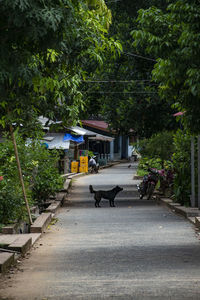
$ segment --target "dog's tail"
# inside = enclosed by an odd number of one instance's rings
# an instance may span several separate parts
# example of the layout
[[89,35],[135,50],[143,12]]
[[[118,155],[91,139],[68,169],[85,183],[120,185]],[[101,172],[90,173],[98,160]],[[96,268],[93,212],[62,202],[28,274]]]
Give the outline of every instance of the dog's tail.
[[95,191],[93,189],[92,185],[89,185],[89,187],[90,193],[94,193]]

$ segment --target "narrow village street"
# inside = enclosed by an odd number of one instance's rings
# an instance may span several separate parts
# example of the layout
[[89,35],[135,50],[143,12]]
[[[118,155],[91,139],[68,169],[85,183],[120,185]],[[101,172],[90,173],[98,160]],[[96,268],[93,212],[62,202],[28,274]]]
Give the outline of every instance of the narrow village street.
[[[86,300],[93,299],[136,299],[171,299],[175,300],[182,299],[200,299],[200,240],[196,237],[195,228],[187,220],[153,201],[139,200],[136,185],[139,181],[133,179],[136,169],[136,162],[128,168],[129,163],[122,163],[112,167],[101,170],[99,174],[83,176],[73,180],[73,184],[68,199],[57,215],[58,221],[50,227],[31,251],[29,257],[21,262],[18,271],[7,276],[0,289],[0,299],[13,300],[53,300],[82,299]],[[95,190],[102,189],[108,190],[118,185],[124,189],[118,194],[115,201],[116,207],[110,208],[108,200],[101,200],[101,208],[95,208],[93,196],[89,191],[90,183]]]

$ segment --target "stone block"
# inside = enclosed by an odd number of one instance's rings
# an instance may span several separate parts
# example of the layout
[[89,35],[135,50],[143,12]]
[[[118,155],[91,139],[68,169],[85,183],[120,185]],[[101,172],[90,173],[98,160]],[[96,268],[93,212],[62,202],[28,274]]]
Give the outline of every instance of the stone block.
[[47,227],[51,221],[52,217],[50,212],[48,213],[43,213],[40,215],[39,216],[34,222],[31,226],[30,228],[30,232],[33,233],[40,233],[44,232]]
[[200,217],[195,217],[195,226],[200,229]]
[[11,225],[4,226],[2,229],[2,234],[15,234],[17,231],[19,225],[17,224],[9,224]]
[[8,248],[9,250],[13,250],[21,253],[24,254],[31,248],[32,244],[32,239],[28,234],[26,235],[20,235],[16,238],[15,242],[14,240],[11,244],[9,244]]
[[64,199],[66,194],[66,192],[60,192],[56,194],[56,201],[61,201],[61,203]]
[[56,212],[61,205],[61,202],[59,201],[57,201],[53,203],[49,206],[48,207],[46,210],[47,212],[56,213]]
[[6,272],[6,271],[14,262],[14,253],[2,252],[0,252],[0,272],[2,273]]
[[199,216],[200,212],[198,209],[199,208],[195,208],[180,206],[175,206],[174,208],[176,212],[182,215],[186,218],[190,217],[194,217]]

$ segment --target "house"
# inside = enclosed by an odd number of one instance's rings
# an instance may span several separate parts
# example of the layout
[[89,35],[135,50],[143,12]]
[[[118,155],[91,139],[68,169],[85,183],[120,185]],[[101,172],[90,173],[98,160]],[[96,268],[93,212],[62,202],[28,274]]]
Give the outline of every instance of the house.
[[[80,156],[88,156],[88,150],[95,150],[90,146],[97,143],[103,145],[103,150],[99,152],[101,157],[102,154],[101,159],[105,159],[104,155],[105,151],[105,146],[108,147],[108,143],[113,142],[114,138],[110,136],[106,136],[86,129],[82,127],[78,126],[60,127],[60,129],[55,132],[55,129],[53,129],[52,125],[60,124],[62,122],[54,122],[44,117],[40,117],[39,120],[43,127],[45,134],[42,139],[42,143],[46,145],[49,150],[55,149],[60,150],[60,155],[59,168],[61,173],[66,173],[70,172],[71,161],[78,161]],[[110,158],[106,157],[106,162]]]
[[[120,136],[116,135],[114,131],[109,130],[109,125],[105,121],[95,120],[82,120],[82,126],[87,129],[96,132],[99,136],[100,134],[99,139],[95,138],[91,138],[90,140],[89,147],[93,152],[97,153],[100,157],[101,158],[113,160],[121,159],[125,158],[126,159],[128,158],[129,138],[128,136]],[[101,135],[106,138],[100,138]]]

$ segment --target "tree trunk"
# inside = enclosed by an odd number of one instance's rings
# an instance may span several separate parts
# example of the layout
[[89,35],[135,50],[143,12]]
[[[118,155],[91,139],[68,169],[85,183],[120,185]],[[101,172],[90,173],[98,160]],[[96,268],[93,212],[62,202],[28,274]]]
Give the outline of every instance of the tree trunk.
[[30,211],[29,205],[26,194],[23,178],[20,162],[18,152],[17,146],[12,125],[10,125],[10,130],[12,141],[14,146],[14,150],[17,163],[18,171],[21,184],[24,198],[28,214],[30,224],[33,224],[32,219]]

